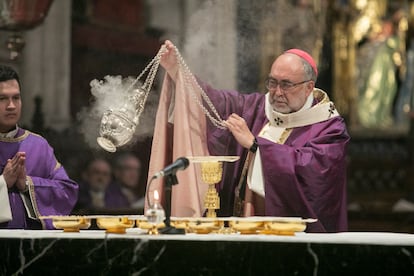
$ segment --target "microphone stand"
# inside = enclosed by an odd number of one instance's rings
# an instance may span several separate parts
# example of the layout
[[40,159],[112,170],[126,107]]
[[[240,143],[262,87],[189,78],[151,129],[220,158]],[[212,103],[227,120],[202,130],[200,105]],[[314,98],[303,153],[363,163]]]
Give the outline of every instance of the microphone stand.
[[171,174],[166,176],[165,177],[165,194],[164,192],[165,198],[165,219],[164,221],[165,227],[160,229],[158,233],[165,234],[185,234],[185,230],[183,229],[178,229],[172,226],[171,225],[170,217],[171,215],[171,202],[172,190],[172,186],[178,184],[178,180],[175,174]]

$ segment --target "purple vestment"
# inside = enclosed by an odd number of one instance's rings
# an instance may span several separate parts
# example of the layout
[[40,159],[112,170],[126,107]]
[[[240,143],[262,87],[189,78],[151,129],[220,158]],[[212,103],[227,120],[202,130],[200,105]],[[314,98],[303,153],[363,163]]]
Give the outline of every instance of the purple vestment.
[[117,183],[113,183],[109,184],[105,191],[104,200],[104,204],[106,205],[101,208],[97,207],[92,205],[92,198],[90,192],[90,185],[87,183],[79,183],[79,194],[77,203],[75,208],[79,211],[94,211],[93,213],[95,214],[100,211],[100,209],[107,211],[108,209],[113,210],[125,208],[129,208],[130,204],[127,197],[123,194],[120,187]]
[[[46,140],[40,136],[23,129],[19,129],[15,138],[0,138],[0,156],[1,174],[8,159],[12,159],[15,154],[20,151],[26,153],[26,159],[25,164],[27,176],[31,178],[33,185],[29,191],[34,211],[36,216],[57,215],[69,215],[77,200],[78,188],[77,184],[68,177],[64,169],[56,159],[54,155],[53,150]],[[13,220],[0,224],[0,228],[40,229],[42,228],[53,229],[52,220],[45,220],[45,223],[38,220],[30,219],[27,214],[19,191],[14,187],[8,191]]]
[[[262,161],[265,193],[265,211],[267,216],[283,216],[309,218],[317,218],[318,222],[309,224],[306,232],[338,232],[347,230],[346,166],[346,148],[349,138],[344,121],[342,117],[336,117],[308,126],[294,128],[284,144],[277,144],[257,136],[268,120],[265,114],[265,95],[257,93],[251,94],[241,94],[235,91],[221,91],[213,89],[207,85],[203,85],[206,92],[223,119],[227,119],[231,113],[235,113],[244,118],[249,128],[257,138]],[[207,133],[209,151],[211,155],[236,155],[242,157],[237,163],[224,163],[223,177],[219,187],[219,192],[221,200],[220,216],[232,216],[235,188],[238,183],[246,156],[248,151],[240,146],[229,131],[216,128],[209,122]]]

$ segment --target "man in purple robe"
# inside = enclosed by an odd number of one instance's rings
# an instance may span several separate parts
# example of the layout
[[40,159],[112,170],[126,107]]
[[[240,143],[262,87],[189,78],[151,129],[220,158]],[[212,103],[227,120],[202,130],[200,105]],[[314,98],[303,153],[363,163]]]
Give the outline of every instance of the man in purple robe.
[[[243,215],[258,215],[292,217],[317,218],[317,222],[309,224],[306,232],[335,232],[347,230],[346,168],[346,148],[349,138],[344,120],[339,114],[325,92],[314,87],[318,73],[315,62],[309,54],[296,48],[285,52],[274,61],[266,82],[268,93],[241,94],[235,91],[220,91],[200,83],[222,118],[227,129],[219,129],[209,123],[207,129],[208,148],[211,155],[236,155],[241,157],[238,162],[225,164],[222,180],[218,187],[221,200],[219,216],[232,216],[238,201],[243,202]],[[165,44],[167,50],[161,60],[161,64],[166,70],[171,78],[175,80],[178,66],[173,44],[167,40]]]
[[53,150],[44,138],[27,130],[21,128],[17,126],[21,113],[21,101],[19,77],[13,69],[7,66],[0,66],[0,197],[0,228],[29,229],[54,229],[50,220],[40,220],[39,216],[56,215],[68,215],[76,202],[78,190],[77,184],[69,179],[64,169],[54,156]]

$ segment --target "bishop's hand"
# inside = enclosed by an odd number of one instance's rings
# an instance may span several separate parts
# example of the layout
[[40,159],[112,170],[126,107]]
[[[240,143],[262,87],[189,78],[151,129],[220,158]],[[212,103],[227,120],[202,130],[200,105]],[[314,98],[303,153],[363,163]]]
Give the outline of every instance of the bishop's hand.
[[177,79],[176,78],[176,74],[178,69],[178,65],[177,56],[174,44],[170,41],[166,40],[164,44],[165,48],[166,46],[166,50],[162,55],[160,61],[160,65],[164,68],[173,80]]
[[234,113],[232,113],[225,122],[225,126],[229,129],[239,144],[245,148],[249,149],[252,145],[255,137],[254,136],[249,129],[244,119],[238,115]]

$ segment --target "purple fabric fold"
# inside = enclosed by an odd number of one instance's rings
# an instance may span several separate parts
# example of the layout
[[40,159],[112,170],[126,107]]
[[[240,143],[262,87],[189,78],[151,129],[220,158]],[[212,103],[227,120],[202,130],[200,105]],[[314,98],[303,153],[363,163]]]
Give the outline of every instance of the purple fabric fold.
[[[347,230],[346,164],[346,145],[350,140],[343,117],[335,117],[326,121],[303,127],[294,128],[284,144],[277,144],[263,138],[257,138],[261,156],[265,186],[265,210],[267,216],[283,216],[309,218],[317,218],[318,222],[309,224],[306,232],[338,232]],[[220,216],[232,216],[235,189],[240,177],[247,151],[238,144],[229,131],[217,129],[208,122],[207,138],[210,155],[236,155],[241,156],[240,160],[234,163],[225,163],[223,177],[218,188],[221,200]],[[202,83],[204,89],[224,120],[233,112],[244,118],[252,133],[256,136],[268,121],[265,115],[265,95],[257,93],[249,94],[241,94],[235,91],[216,90]]]

